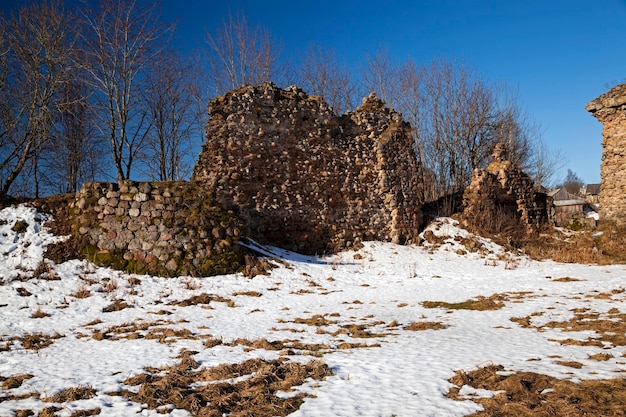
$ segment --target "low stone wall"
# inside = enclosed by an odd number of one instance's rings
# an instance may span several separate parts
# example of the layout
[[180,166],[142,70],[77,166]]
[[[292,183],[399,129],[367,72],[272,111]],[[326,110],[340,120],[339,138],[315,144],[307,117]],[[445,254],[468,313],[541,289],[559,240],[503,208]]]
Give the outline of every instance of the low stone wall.
[[206,276],[235,272],[242,265],[242,253],[237,243],[241,224],[232,214],[213,204],[209,196],[195,184],[182,182],[154,183],[125,181],[118,184],[94,182],[86,184],[77,194],[74,202],[70,208],[75,236],[84,244],[88,258],[98,264],[135,273],[145,273],[164,276],[177,276],[181,275]]

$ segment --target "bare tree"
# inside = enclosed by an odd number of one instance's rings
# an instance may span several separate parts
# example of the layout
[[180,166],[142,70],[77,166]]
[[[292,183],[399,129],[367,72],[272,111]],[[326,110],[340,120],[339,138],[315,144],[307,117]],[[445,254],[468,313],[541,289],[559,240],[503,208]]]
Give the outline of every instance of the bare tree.
[[584,185],[584,181],[575,173],[571,169],[567,169],[567,174],[563,182],[562,187],[568,192],[575,195],[581,195],[581,190]]
[[279,65],[280,48],[268,30],[260,25],[250,26],[244,13],[234,16],[229,14],[228,19],[223,21],[221,26],[217,28],[214,33],[208,32],[206,38],[207,48],[206,53],[209,69],[209,78],[215,95],[222,94],[248,84],[256,85],[267,81],[282,82],[285,74]]
[[175,25],[161,23],[157,12],[158,2],[149,4],[135,0],[101,0],[94,9],[87,8],[83,14],[86,27],[85,44],[86,66],[91,84],[99,96],[99,112],[104,127],[102,133],[109,141],[118,181],[129,178],[133,164],[137,158],[149,130],[147,110],[141,101],[142,84],[150,64],[166,46]]
[[201,130],[198,123],[202,116],[205,101],[201,91],[199,74],[200,70],[195,63],[190,60],[185,60],[173,50],[153,62],[151,71],[148,76],[144,96],[148,111],[148,118],[151,126],[146,143],[146,158],[145,163],[148,168],[148,173],[151,178],[162,181],[171,180],[180,180],[189,176],[193,168],[193,161],[190,157],[193,136],[201,136]]
[[565,165],[565,158],[559,150],[551,149],[539,135],[537,138],[533,143],[530,162],[529,163],[529,173],[534,180],[536,186],[540,186],[549,189],[555,187],[556,175]]
[[0,24],[4,29],[1,40],[0,55],[0,118],[0,197],[5,197],[22,171],[29,162],[34,165],[34,195],[39,196],[38,167],[38,158],[49,140],[63,99],[61,92],[71,65],[76,35],[75,27],[69,15],[63,10],[58,1],[51,1],[19,8],[16,14],[0,17]]
[[366,94],[373,92],[391,108],[396,108],[398,102],[401,98],[402,94],[400,83],[400,70],[399,65],[391,61],[387,50],[382,48],[377,50],[375,55],[367,55],[364,60],[360,65],[360,71],[361,75],[363,92]]
[[39,167],[41,171],[41,180],[48,193],[62,193],[75,192],[85,181],[93,181],[104,167],[107,153],[105,148],[97,137],[94,120],[94,110],[89,101],[90,95],[82,73],[75,71],[70,76],[61,91],[62,102],[59,108],[58,119],[52,131],[49,143],[43,150]]
[[354,84],[348,67],[339,63],[335,53],[332,49],[324,49],[318,45],[313,45],[301,56],[299,65],[295,70],[295,76],[298,84],[306,91],[310,94],[321,96],[334,110],[336,114],[343,114],[348,110],[353,109],[356,101],[355,96],[356,92],[356,88]]
[[506,88],[486,81],[477,75],[474,70],[462,63],[446,60],[437,60],[419,68],[410,62],[399,68],[400,90],[398,110],[407,115],[415,130],[416,147],[426,173],[437,178],[436,182],[425,184],[425,201],[431,201],[448,194],[462,191],[470,181],[474,170],[485,166],[490,160],[490,153],[496,143],[505,142],[511,158],[519,167],[526,168],[531,158],[532,144],[539,131],[524,117],[517,103]]

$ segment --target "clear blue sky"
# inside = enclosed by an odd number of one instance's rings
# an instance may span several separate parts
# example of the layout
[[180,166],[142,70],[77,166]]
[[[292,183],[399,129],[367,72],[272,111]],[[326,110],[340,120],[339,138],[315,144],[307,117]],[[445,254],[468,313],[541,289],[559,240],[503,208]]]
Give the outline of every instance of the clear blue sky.
[[564,177],[567,169],[572,169],[587,183],[600,182],[601,144],[601,125],[585,109],[586,103],[608,90],[612,86],[626,81],[626,0],[591,1],[587,0],[510,0],[440,1],[436,0],[388,1],[282,1],[234,0],[219,2],[195,0],[163,0],[164,16],[169,19],[181,18],[178,30],[181,38],[201,45],[206,28],[212,30],[231,12],[244,12],[250,23],[263,23],[282,44],[284,54],[296,54],[312,43],[330,47],[349,64],[354,65],[367,54],[374,54],[380,46],[388,50],[391,57],[402,61],[409,57],[418,62],[429,62],[434,58],[460,58],[490,81],[503,82],[517,91],[522,106],[533,120],[542,127],[544,140],[552,147],[561,150],[567,161],[560,178]]
[[[209,0],[162,0],[164,20],[179,20],[178,31],[179,43],[193,49],[202,45],[206,31],[215,29],[229,13],[244,12],[251,24],[263,24],[282,45],[284,54],[295,56],[313,43],[332,48],[342,60],[355,67],[366,54],[375,54],[380,47],[385,48],[393,59],[402,61],[409,57],[418,63],[429,62],[435,58],[459,58],[491,82],[503,82],[517,91],[521,106],[542,129],[544,139],[550,146],[561,150],[566,159],[566,164],[558,178],[563,178],[569,167],[588,183],[600,182],[601,144],[601,124],[585,111],[585,104],[615,85],[626,81],[626,0],[591,1],[587,0],[495,0],[453,1],[449,0],[369,1],[319,0],[315,1]],[[25,0],[0,0],[3,7],[29,2]]]

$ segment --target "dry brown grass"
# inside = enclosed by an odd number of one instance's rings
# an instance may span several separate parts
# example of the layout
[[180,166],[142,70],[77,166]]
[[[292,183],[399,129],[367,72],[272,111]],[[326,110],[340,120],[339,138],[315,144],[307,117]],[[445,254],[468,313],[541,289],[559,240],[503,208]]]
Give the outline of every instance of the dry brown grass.
[[104,313],[119,311],[128,308],[132,308],[132,305],[127,304],[125,301],[117,299],[111,304],[103,308],[102,311]]
[[413,331],[434,330],[438,330],[447,328],[448,326],[440,322],[413,322],[408,325],[403,327],[404,330]]
[[39,279],[51,281],[61,280],[60,276],[56,272],[55,267],[46,260],[42,260],[37,267],[33,272],[33,277]]
[[[528,372],[520,372],[505,376],[497,373],[504,370],[501,366],[491,365],[468,373],[459,370],[450,381],[454,386],[448,394],[449,398],[460,400],[471,400],[482,405],[484,410],[471,415],[475,417],[544,417],[563,416],[570,417],[587,416],[608,417],[623,416],[626,408],[626,379],[582,381],[578,384],[570,381],[562,380],[545,375]],[[504,391],[491,398],[472,399],[460,396],[459,391],[464,385],[494,391]]]
[[439,301],[425,301],[421,303],[425,308],[443,308],[453,310],[463,309],[464,310],[476,310],[480,311],[491,310],[498,310],[506,305],[501,301],[508,301],[508,297],[506,295],[498,294],[494,294],[489,297],[481,296],[458,303],[451,303]]
[[129,285],[132,287],[138,286],[141,285],[141,280],[135,277],[129,277],[128,280]]
[[560,365],[577,369],[579,369],[583,367],[583,364],[579,362],[575,361],[558,361],[557,359],[556,363]]
[[80,400],[91,399],[96,395],[96,391],[93,387],[85,386],[79,386],[75,387],[72,387],[65,389],[51,397],[45,397],[41,399],[46,402],[63,403],[75,401]]
[[294,318],[293,323],[301,324],[305,324],[311,326],[319,327],[323,326],[327,326],[338,323],[334,320],[329,320],[325,318],[325,315],[315,315],[308,318]]
[[54,406],[50,406],[45,408],[41,410],[37,417],[56,417],[55,414],[56,412],[61,410],[62,409]]
[[604,222],[599,224],[598,229],[602,234],[598,237],[594,237],[595,231],[587,231],[577,232],[569,237],[557,231],[550,231],[540,236],[529,237],[525,239],[522,248],[523,252],[535,259],[552,259],[560,262],[594,264],[619,264],[626,263],[626,227]]
[[183,307],[194,305],[207,305],[213,302],[223,302],[230,306],[234,306],[234,302],[231,300],[217,295],[213,295],[205,293],[201,293],[203,294],[195,295],[185,300],[179,301],[173,301],[167,304],[170,305],[175,305]]
[[557,278],[552,280],[552,281],[557,282],[577,282],[584,281],[586,280],[576,278],[568,277],[560,277],[562,278]]
[[293,391],[293,388],[302,384],[308,379],[322,380],[331,375],[331,371],[323,362],[311,361],[305,364],[291,362],[284,358],[272,361],[253,359],[237,364],[224,364],[209,369],[197,370],[199,364],[190,356],[194,353],[188,351],[183,353],[180,363],[176,366],[161,370],[158,375],[148,373],[127,379],[124,384],[138,386],[139,390],[125,390],[117,394],[136,402],[146,404],[149,409],[156,409],[169,404],[179,409],[185,409],[195,416],[212,417],[227,415],[234,417],[253,416],[261,417],[284,416],[296,412],[307,395],[302,393],[286,398],[279,398],[276,393]]
[[16,290],[19,296],[24,297],[28,297],[32,295],[32,293],[25,288],[23,287],[17,287]]
[[339,330],[330,334],[334,336],[345,334],[353,338],[372,338],[383,337],[389,335],[389,333],[374,333],[367,330],[368,326],[364,324],[359,325],[355,324],[349,324],[345,325],[342,325],[340,330]]
[[53,335],[48,335],[40,333],[34,333],[19,337],[12,338],[17,341],[21,342],[23,348],[31,350],[39,350],[47,347],[54,343],[54,340],[64,337],[57,333]]
[[2,389],[5,390],[19,388],[25,380],[29,379],[34,376],[30,374],[21,374],[19,375],[15,375],[7,378],[0,376],[0,381],[2,381]]
[[[502,213],[497,213],[492,216],[486,216],[480,219],[466,219],[469,224],[467,228],[472,233],[488,238],[510,250],[518,250],[534,259],[540,260],[551,259],[559,262],[593,264],[617,264],[626,263],[626,225],[619,226],[613,223],[605,222],[600,222],[597,229],[574,232],[569,231],[565,233],[550,227],[545,227],[537,233],[528,233],[520,221],[514,217],[506,216]],[[425,239],[436,245],[441,244],[443,238],[439,238],[425,233]],[[593,234],[598,231],[603,233],[598,237]]]
[[196,290],[200,288],[201,286],[199,282],[195,279],[193,278],[186,278],[182,280],[183,287],[187,290]]
[[104,283],[105,281],[103,289],[105,293],[111,293],[118,289],[119,284],[115,278],[110,278],[112,279],[106,279],[105,278]]
[[156,328],[147,332],[145,336],[146,339],[150,339],[157,340],[161,343],[172,343],[178,339],[196,339],[194,333],[187,329]]
[[70,295],[70,296],[81,299],[88,298],[91,294],[91,292],[89,288],[86,284],[82,283],[80,283],[78,288],[76,292],[68,294]]
[[50,317],[51,315],[38,308],[37,310],[32,313],[31,318],[35,319],[40,318]]
[[612,354],[602,353],[599,353],[595,354],[589,355],[589,359],[599,361],[607,361],[613,358],[613,356]]
[[330,346],[326,344],[318,344],[306,343],[296,340],[283,340],[269,341],[264,338],[253,340],[237,339],[232,342],[227,344],[229,346],[241,345],[256,349],[260,349],[278,351],[284,351],[285,354],[293,355],[300,354],[317,356],[321,356],[323,353],[331,350]]
[[256,291],[237,291],[239,292],[235,292],[231,295],[236,296],[242,296],[257,297],[261,297],[262,295],[260,292]]
[[619,309],[614,308],[603,314],[585,309],[573,309],[574,315],[571,319],[564,321],[552,321],[540,326],[535,326],[531,324],[532,316],[541,315],[541,312],[534,313],[530,316],[517,318],[511,318],[511,320],[527,328],[534,328],[541,332],[547,329],[559,329],[565,332],[592,331],[596,333],[596,337],[590,337],[584,340],[573,339],[551,340],[559,343],[565,345],[594,346],[603,347],[605,343],[609,343],[614,346],[626,346],[626,314],[621,313]]
[[[94,340],[101,340],[105,339],[110,340],[115,340],[126,339],[133,340],[147,337],[146,333],[151,327],[171,324],[175,324],[172,321],[160,320],[159,321],[151,322],[140,321],[124,323],[119,325],[112,326],[106,329],[98,330],[94,331],[93,336]],[[170,332],[163,328],[157,328],[148,333],[151,339],[156,339],[165,341],[168,338],[175,337],[177,333],[173,330]]]
[[94,408],[96,409],[81,410],[77,410],[70,414],[70,417],[86,417],[91,416],[98,415],[102,412],[100,408]]
[[252,278],[258,275],[264,275],[269,276],[272,269],[277,267],[266,258],[259,258],[252,255],[245,255],[245,265],[241,272],[245,277]]

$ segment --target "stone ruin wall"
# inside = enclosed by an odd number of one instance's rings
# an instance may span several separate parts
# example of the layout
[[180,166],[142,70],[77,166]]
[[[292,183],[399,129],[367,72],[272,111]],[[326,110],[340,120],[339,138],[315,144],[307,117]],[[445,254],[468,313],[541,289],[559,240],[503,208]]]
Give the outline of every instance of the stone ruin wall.
[[182,275],[203,276],[235,272],[242,263],[242,255],[237,243],[241,225],[231,214],[213,205],[209,196],[194,184],[181,182],[156,183],[124,181],[120,183],[88,183],[78,192],[70,208],[75,235],[86,249],[88,258],[98,264],[135,273],[145,273],[164,276],[178,276]]
[[[548,215],[546,195],[534,192],[534,183],[530,177],[514,165],[507,157],[503,144],[496,144],[493,154],[494,159],[486,169],[478,169],[474,171],[471,183],[464,191],[463,200],[464,209],[463,214],[464,223],[482,227],[497,226],[498,216],[511,216],[526,226],[526,230],[531,233],[537,231],[541,225],[548,222]],[[493,232],[500,232],[494,228]]]
[[318,97],[308,95],[296,87],[281,89],[270,83],[259,86],[246,86],[217,98],[210,103],[207,136],[192,179],[213,193],[215,200],[237,214],[247,226],[246,234],[258,241],[309,254],[332,252],[348,247],[362,240],[377,240],[401,243],[417,241],[418,230],[422,220],[418,163],[414,151],[410,127],[398,113],[385,107],[382,101],[371,94],[359,108],[340,117],[335,115],[331,107]]
[[587,104],[586,109],[603,124],[603,132],[601,174],[601,185],[599,199],[600,204],[599,213],[602,219],[612,220],[620,223],[626,223],[626,84],[621,84]]

